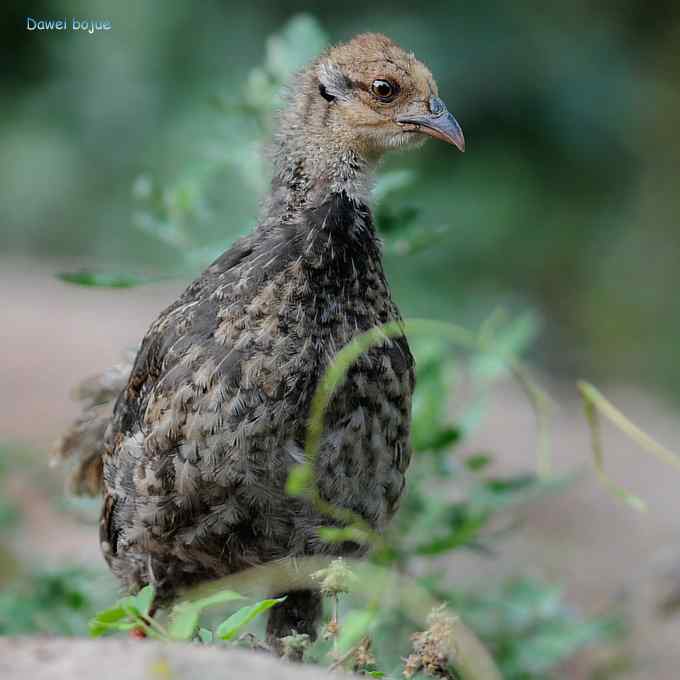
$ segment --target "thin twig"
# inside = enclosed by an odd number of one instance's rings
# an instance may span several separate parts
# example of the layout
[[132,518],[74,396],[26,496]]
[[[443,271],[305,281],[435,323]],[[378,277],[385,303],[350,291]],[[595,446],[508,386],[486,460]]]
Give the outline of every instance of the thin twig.
[[337,659],[328,667],[328,671],[331,672],[335,670],[342,665],[355,654],[362,644],[364,644],[365,638],[363,638],[358,644],[350,648],[347,652]]

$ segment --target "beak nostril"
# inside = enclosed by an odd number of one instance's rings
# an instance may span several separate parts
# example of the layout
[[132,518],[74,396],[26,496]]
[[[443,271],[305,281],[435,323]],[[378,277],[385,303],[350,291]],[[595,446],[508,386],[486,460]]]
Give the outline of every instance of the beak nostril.
[[443,102],[439,97],[433,96],[430,99],[430,110],[432,114],[436,115],[440,115],[446,111],[446,107]]

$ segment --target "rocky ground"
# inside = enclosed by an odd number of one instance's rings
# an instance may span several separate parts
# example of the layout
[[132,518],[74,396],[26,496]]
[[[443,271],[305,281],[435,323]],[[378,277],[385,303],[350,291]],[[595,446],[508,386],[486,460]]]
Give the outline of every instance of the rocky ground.
[[[531,572],[565,584],[571,601],[590,611],[597,611],[616,599],[624,605],[634,621],[631,647],[636,668],[622,677],[632,680],[677,678],[680,661],[680,618],[669,605],[680,590],[680,473],[651,458],[613,430],[605,429],[608,473],[620,483],[647,501],[647,513],[636,512],[604,491],[592,471],[587,427],[573,385],[542,380],[557,403],[553,427],[555,466],[560,471],[582,468],[585,476],[561,496],[531,505],[522,528],[503,544],[498,559],[488,560],[462,554],[449,568],[452,579],[471,585],[497,581],[505,575]],[[0,261],[3,320],[0,336],[0,442],[22,442],[44,450],[78,411],[67,395],[76,381],[117,361],[121,349],[136,343],[159,310],[171,301],[183,286],[164,284],[129,290],[112,291],[76,288],[57,281],[49,269],[38,269],[36,263],[22,260]],[[18,549],[24,555],[50,565],[68,561],[99,562],[95,528],[76,520],[66,527],[62,515],[55,516],[46,497],[38,492],[29,477],[48,478],[49,470],[33,463],[31,474],[15,478],[11,491],[27,513]],[[496,453],[498,471],[526,470],[534,465],[534,418],[520,389],[508,383],[494,392],[491,409],[478,433],[466,445],[472,451],[483,449]],[[634,386],[599,386],[619,407],[662,442],[673,448],[680,439],[680,420],[675,410]],[[260,676],[235,652],[233,674],[241,668],[252,677],[287,677],[278,669]],[[23,664],[42,655],[39,646],[18,656],[12,663]],[[139,652],[139,670],[153,663],[152,652]],[[79,644],[79,654],[97,658],[91,642]],[[579,668],[572,669],[567,678],[586,677]],[[36,665],[34,677],[47,678]],[[9,662],[0,647],[0,664]],[[45,654],[56,654],[46,642]],[[258,659],[251,664],[271,662]]]
[[249,680],[274,678],[278,680],[305,680],[348,677],[337,673],[332,676],[314,668],[281,662],[266,654],[181,644],[168,645],[157,642],[146,641],[142,644],[132,640],[66,640],[42,638],[0,638],[0,678],[30,678],[34,680],[93,680],[121,680],[194,680],[201,677],[213,680]]

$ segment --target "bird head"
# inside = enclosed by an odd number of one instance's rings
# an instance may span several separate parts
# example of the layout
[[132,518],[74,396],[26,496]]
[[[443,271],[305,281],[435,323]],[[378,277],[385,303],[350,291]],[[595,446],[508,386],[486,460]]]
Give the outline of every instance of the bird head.
[[420,145],[428,136],[445,141],[464,151],[465,140],[460,126],[438,95],[437,86],[428,68],[411,53],[407,53],[382,34],[362,34],[347,43],[332,48],[312,67],[310,89],[314,90],[310,94],[325,100],[323,123],[327,135],[346,142],[357,150],[368,155],[380,155],[388,149]]

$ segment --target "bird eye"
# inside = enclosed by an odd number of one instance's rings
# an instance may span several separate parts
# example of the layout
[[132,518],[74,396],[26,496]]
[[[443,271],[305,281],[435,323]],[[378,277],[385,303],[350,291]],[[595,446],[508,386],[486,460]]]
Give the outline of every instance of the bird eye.
[[371,92],[374,96],[383,101],[391,101],[398,93],[398,87],[396,84],[384,79],[375,79],[371,86]]

